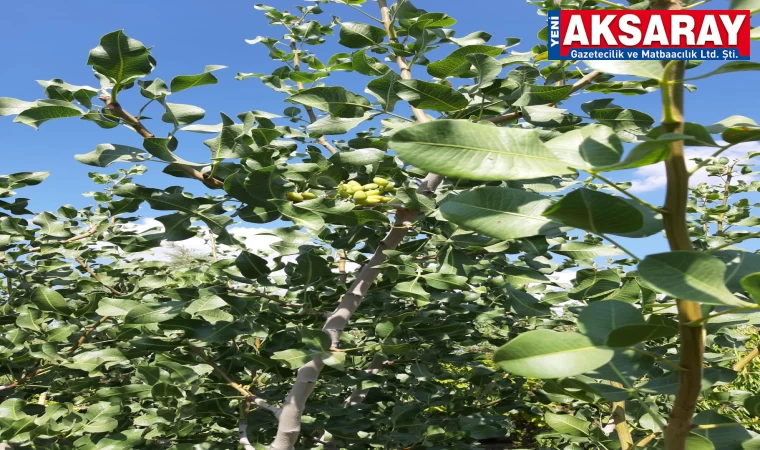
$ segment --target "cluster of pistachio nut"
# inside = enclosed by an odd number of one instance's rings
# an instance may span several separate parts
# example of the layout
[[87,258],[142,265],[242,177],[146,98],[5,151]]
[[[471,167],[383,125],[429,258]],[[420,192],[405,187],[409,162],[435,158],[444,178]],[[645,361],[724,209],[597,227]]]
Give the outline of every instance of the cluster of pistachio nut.
[[296,203],[300,202],[304,200],[309,200],[317,198],[316,194],[309,192],[301,192],[303,193],[295,192],[289,192],[285,195],[293,202]]
[[372,183],[362,185],[354,180],[349,181],[346,183],[341,183],[338,187],[338,194],[341,198],[348,199],[353,199],[354,203],[358,205],[373,205],[381,203],[386,203],[390,201],[391,197],[382,195],[395,193],[395,188],[392,181],[386,179],[381,177],[374,177]]

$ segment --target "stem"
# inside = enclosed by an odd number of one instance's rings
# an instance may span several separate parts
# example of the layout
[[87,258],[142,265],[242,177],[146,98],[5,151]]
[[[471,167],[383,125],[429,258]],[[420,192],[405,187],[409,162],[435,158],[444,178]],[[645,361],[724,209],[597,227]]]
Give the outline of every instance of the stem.
[[377,22],[383,25],[383,21],[362,10],[362,9],[351,4],[346,2],[345,4],[355,10],[364,15],[372,20]]
[[600,236],[608,241],[630,256],[635,260],[637,261],[637,262],[641,260],[640,258],[617,242],[608,237],[607,235],[603,234],[599,234]]
[[706,158],[689,171],[690,176],[697,172],[697,171],[711,162],[718,156],[735,145],[737,145],[734,143],[722,147],[707,158]]
[[732,241],[733,242],[723,244],[719,246],[709,249],[708,252],[711,253],[734,245],[749,239],[760,237],[760,231],[755,233],[749,233],[743,236]]
[[389,111],[375,108],[371,108],[372,111],[376,111],[380,113],[389,115],[391,116],[405,121],[414,123],[415,121],[409,119],[409,118],[390,112]]
[[596,172],[591,171],[589,172],[593,177],[597,178],[607,184],[614,189],[618,190],[619,192],[635,201],[640,204],[656,212],[665,215],[666,211],[660,208],[654,206],[630,193],[626,190],[619,187],[615,183]]
[[[626,401],[612,402],[612,415],[620,444],[622,450],[631,450],[634,446],[633,439],[626,421],[625,402]],[[612,381],[611,385],[619,388],[623,388],[623,384]]]
[[720,312],[700,319],[686,324],[688,326],[700,326],[705,323],[714,318],[726,315],[749,310],[760,309],[760,306],[747,306],[745,307],[740,307]]
[[120,296],[127,295],[116,289],[111,286],[104,283],[96,272],[91,268],[89,266],[86,261],[81,258],[75,258],[76,262],[82,266],[91,277],[97,281],[115,295]]
[[644,448],[656,437],[657,433],[651,433],[637,442],[634,447]]
[[[665,433],[665,450],[685,450],[685,442],[692,428],[692,420],[701,388],[703,368],[704,338],[704,330],[702,326],[690,326],[689,323],[700,320],[702,316],[700,305],[687,299],[676,299],[680,327],[680,365],[684,370],[680,371],[679,387]],[[671,251],[694,251],[688,231],[687,218],[688,182],[689,176],[684,155],[684,141],[670,141],[670,154],[665,162],[667,179],[664,224]],[[684,91],[683,82],[685,66],[684,61],[671,61],[665,64],[664,78],[661,85],[663,104],[663,125],[666,132],[682,134],[684,130]],[[657,0],[652,2],[652,9],[681,10],[681,0]]]
[[[293,62],[293,71],[300,71],[300,52],[297,48],[296,40],[290,40],[290,47],[294,55]],[[328,142],[324,136],[321,136],[316,140],[332,154],[336,154],[338,151],[335,147]],[[316,115],[312,107],[308,106],[304,106],[311,124],[317,121]],[[296,82],[296,85],[299,90],[304,90],[303,82]]]
[[[728,170],[724,183],[724,187],[722,199],[721,206],[726,206],[731,195],[730,190],[731,182],[733,174],[733,169],[734,165],[731,165]],[[723,212],[719,214],[717,226],[717,234],[723,235],[724,230],[724,225],[725,213]]]
[[253,394],[242,386],[234,381],[222,368],[206,355],[202,349],[195,347],[190,347],[190,350],[204,360],[204,362],[211,366],[217,374],[223,378],[229,386],[243,395],[249,402],[253,402],[258,406],[273,413],[277,417],[281,414],[281,409],[273,406],[261,398]]
[[760,355],[760,347],[756,347],[751,351],[743,358],[733,366],[733,370],[737,372],[741,371],[755,358]]
[[712,0],[701,0],[703,1],[698,1],[685,7],[684,9],[690,9],[695,8],[702,5],[710,2]]

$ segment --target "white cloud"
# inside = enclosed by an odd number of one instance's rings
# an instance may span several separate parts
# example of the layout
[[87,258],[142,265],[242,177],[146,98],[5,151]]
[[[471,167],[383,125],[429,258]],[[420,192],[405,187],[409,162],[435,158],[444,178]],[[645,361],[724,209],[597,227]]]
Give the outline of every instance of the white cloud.
[[[151,261],[170,261],[172,253],[177,246],[193,254],[211,254],[211,249],[208,240],[208,227],[201,227],[201,235],[183,241],[171,242],[164,241],[161,246],[141,255],[144,260]],[[274,252],[269,245],[281,239],[276,236],[265,234],[271,230],[264,228],[257,228],[236,226],[228,229],[229,233],[243,241],[248,251],[266,255]],[[145,218],[140,221],[125,226],[126,229],[140,233],[153,229],[159,232],[163,231],[163,224],[152,218]],[[219,244],[217,250],[219,254],[237,255],[237,250],[230,246]]]
[[[639,193],[648,192],[664,188],[667,183],[664,164],[660,163],[653,165],[647,166],[637,169],[634,173],[634,177],[632,187],[628,190],[632,193]],[[756,142],[747,142],[735,146],[727,150],[721,155],[731,159],[745,157],[749,151],[760,151],[760,143]],[[699,157],[706,157],[714,153],[717,149],[708,147],[686,147],[687,166],[692,169],[696,164],[689,159]],[[705,170],[701,169],[690,178],[690,185],[694,186],[702,182],[716,183],[717,178],[710,178]],[[741,179],[749,182],[758,178],[752,175],[746,176],[744,175],[734,176],[734,179]]]

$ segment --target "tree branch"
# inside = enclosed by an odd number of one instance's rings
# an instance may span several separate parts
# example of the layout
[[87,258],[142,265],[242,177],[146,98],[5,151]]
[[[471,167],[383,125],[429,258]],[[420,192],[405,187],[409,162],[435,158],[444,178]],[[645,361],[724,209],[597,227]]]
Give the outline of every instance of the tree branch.
[[30,380],[38,375],[43,371],[53,366],[51,365],[44,365],[46,366],[41,366],[31,372],[28,373],[23,376],[15,381],[11,383],[3,385],[0,385],[0,391],[11,389],[15,388]]
[[[568,96],[578,91],[586,86],[603,73],[595,70],[587,74],[573,84],[571,91],[568,94]],[[517,111],[502,115],[483,119],[482,120],[497,124],[507,122],[521,118],[523,114],[522,111]],[[559,102],[555,102],[545,105],[548,106],[554,106]]]
[[239,442],[244,450],[255,450],[255,447],[251,443],[249,439],[247,434],[248,420],[248,416],[250,412],[250,407],[251,401],[247,397],[244,402],[244,405],[239,422],[238,430],[239,438]]
[[[411,224],[419,216],[419,212],[400,207],[396,212],[395,224],[379,245],[372,257],[361,269],[336,309],[327,319],[322,329],[331,339],[332,347],[337,347],[340,335],[353,314],[360,305],[367,292],[380,273],[375,267],[383,263],[386,259],[385,251],[395,249],[406,235]],[[283,404],[275,439],[270,446],[270,450],[293,450],[300,434],[301,426],[301,419],[307,400],[314,388],[324,364],[320,357],[316,357],[297,370],[296,380]],[[417,194],[429,196],[433,194],[445,177],[430,172],[422,181],[417,190]],[[397,41],[386,0],[378,0],[385,29],[391,43]],[[411,70],[405,59],[397,55],[396,59],[402,79],[411,79]],[[419,123],[425,123],[432,120],[421,110],[411,107],[413,113]]]
[[[634,442],[626,421],[625,402],[626,401],[612,402],[612,416],[622,450],[632,450],[634,447]],[[611,385],[619,388],[623,388],[622,384],[612,381]]]
[[[102,95],[98,98],[105,103],[106,109],[119,118],[132,128],[141,136],[146,139],[155,137],[141,122],[141,121],[123,109],[121,105],[117,102],[112,100],[110,96]],[[192,167],[186,165],[175,163],[169,165],[177,168],[182,171],[190,177],[199,181],[211,189],[224,189],[224,183],[216,178],[208,177]]]
[[200,348],[194,347],[190,347],[190,350],[211,366],[218,375],[222,377],[229,386],[239,392],[249,403],[253,403],[263,409],[270,411],[277,417],[281,414],[281,409],[271,405],[263,399],[253,394],[242,386],[234,381],[221,367],[208,357],[205,354]]
[[75,258],[76,262],[80,264],[90,275],[94,279],[100,283],[112,293],[118,296],[122,296],[127,295],[109,285],[105,284],[100,278],[98,274],[91,268],[89,266],[86,261],[81,258]]
[[88,338],[99,326],[107,321],[111,317],[107,316],[102,316],[94,325],[86,329],[83,334],[78,340],[67,352],[67,354],[70,354],[83,345]]
[[739,372],[743,370],[746,366],[750,364],[752,360],[760,355],[760,346],[755,348],[751,351],[743,358],[734,365],[733,368],[734,371]]

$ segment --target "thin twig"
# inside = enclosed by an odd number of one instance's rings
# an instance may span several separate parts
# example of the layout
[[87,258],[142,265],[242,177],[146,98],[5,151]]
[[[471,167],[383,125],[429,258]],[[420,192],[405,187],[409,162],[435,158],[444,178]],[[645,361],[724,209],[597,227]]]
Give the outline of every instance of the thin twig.
[[758,238],[760,237],[760,231],[755,233],[749,233],[738,238],[729,243],[725,243],[716,247],[711,248],[706,251],[711,253],[734,245],[749,239]]
[[[634,446],[633,439],[626,421],[625,401],[612,402],[612,417],[615,424],[615,430],[617,431],[618,439],[621,445],[621,450],[631,450]],[[623,389],[623,385],[618,382],[612,381],[610,384],[615,387]]]
[[81,258],[75,258],[76,262],[80,264],[90,275],[94,279],[114,294],[118,296],[122,296],[127,295],[116,289],[111,286],[104,283],[96,272],[91,268],[89,266],[86,261]]
[[[294,55],[293,62],[293,68],[296,72],[300,71],[300,52],[297,48],[295,40],[291,40],[290,45]],[[324,136],[321,136],[316,140],[332,154],[336,154],[338,151],[335,147],[328,142]],[[317,121],[316,115],[312,107],[304,105],[304,107],[309,117],[310,123],[313,123]],[[295,83],[299,90],[304,89],[303,83],[299,81]]]
[[239,442],[244,450],[255,450],[255,447],[251,443],[248,437],[247,429],[248,425],[248,417],[250,410],[251,400],[245,397],[244,402],[243,410],[240,417],[238,429],[239,437]]
[[4,390],[13,389],[21,385],[35,377],[40,374],[44,371],[53,365],[44,365],[46,366],[41,366],[31,372],[30,372],[13,382],[5,385],[0,385],[0,391]]
[[634,260],[638,261],[642,260],[640,258],[617,242],[607,236],[607,235],[603,234],[599,234],[600,236],[608,241],[625,253],[632,257]]
[[90,335],[101,325],[107,321],[111,317],[107,316],[103,316],[92,326],[86,329],[83,334],[78,340],[67,352],[67,354],[70,354],[83,345]]
[[[94,235],[97,231],[99,227],[105,220],[88,228],[85,232],[59,242],[62,244],[65,244],[78,241]],[[39,252],[41,249],[41,247],[33,247],[26,250],[28,252]],[[8,258],[3,256],[4,257],[0,257],[0,262],[5,262]],[[112,225],[115,219],[115,218],[112,217],[110,220]]]
[[213,368],[216,373],[223,378],[228,385],[243,395],[247,399],[261,408],[272,412],[275,416],[279,416],[281,409],[271,405],[263,399],[253,394],[245,388],[236,382],[217,364],[207,356],[202,349],[195,347],[190,347],[190,350],[197,355]]
[[640,204],[656,212],[665,215],[666,211],[660,208],[654,206],[630,193],[626,190],[617,186],[617,184],[594,171],[588,172],[595,178],[597,178],[616,190]]
[[733,368],[734,371],[739,372],[743,370],[752,360],[760,355],[760,347],[756,347],[751,351],[743,358],[734,365]]
[[341,284],[345,284],[347,280],[346,263],[346,252],[343,250],[339,250],[337,253],[338,257],[338,261],[339,283]]

